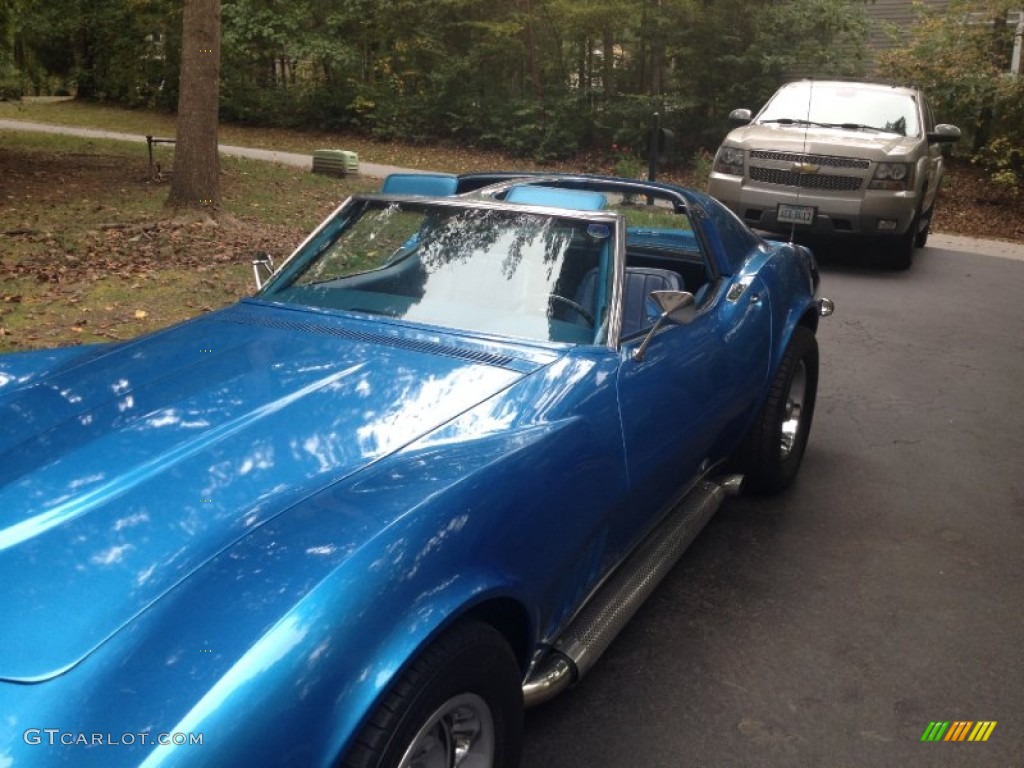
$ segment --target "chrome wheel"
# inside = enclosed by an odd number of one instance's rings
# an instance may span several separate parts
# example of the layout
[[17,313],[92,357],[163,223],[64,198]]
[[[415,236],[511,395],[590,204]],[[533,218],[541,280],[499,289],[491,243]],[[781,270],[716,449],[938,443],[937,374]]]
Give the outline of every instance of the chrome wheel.
[[737,469],[745,475],[745,487],[753,492],[776,493],[783,491],[792,483],[798,473],[806,447],[815,407],[819,368],[818,346],[813,331],[803,326],[798,326],[794,330],[773,378],[765,401],[754,423],[738,449],[734,459]]
[[789,456],[796,444],[800,431],[806,393],[807,376],[805,362],[801,359],[794,371],[786,399],[781,427],[780,452],[780,458],[784,460]]
[[399,768],[491,768],[495,762],[495,736],[493,715],[484,699],[474,693],[463,693],[449,699],[434,711],[417,733],[403,755]]

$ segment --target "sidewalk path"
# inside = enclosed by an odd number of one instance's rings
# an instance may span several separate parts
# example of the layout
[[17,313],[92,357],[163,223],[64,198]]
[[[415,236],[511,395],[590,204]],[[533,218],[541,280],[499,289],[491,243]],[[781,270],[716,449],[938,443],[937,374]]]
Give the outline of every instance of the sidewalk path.
[[[929,246],[958,251],[1024,261],[1024,244],[1005,241],[973,238],[937,233],[932,233],[929,239]],[[141,135],[78,127],[5,119],[0,119],[0,130],[14,130],[62,134],[91,138],[107,139],[145,143],[146,137]],[[312,155],[220,144],[219,151],[226,155],[279,163],[312,170]],[[360,175],[383,179],[391,173],[423,173],[427,171],[364,162],[360,160],[359,169]]]
[[[146,137],[142,135],[94,129],[7,119],[0,119],[0,130],[10,130],[62,134],[82,137],[146,143]],[[312,155],[220,144],[219,151],[225,155],[267,161],[312,170]],[[359,171],[361,175],[382,179],[392,173],[420,173],[424,171],[359,161]]]

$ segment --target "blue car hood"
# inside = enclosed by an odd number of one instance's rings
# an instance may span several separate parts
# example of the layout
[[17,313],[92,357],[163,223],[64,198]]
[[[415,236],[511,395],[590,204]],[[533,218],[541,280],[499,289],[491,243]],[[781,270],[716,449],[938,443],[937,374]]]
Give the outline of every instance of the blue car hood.
[[[0,392],[0,566],[5,618],[0,655],[0,680],[40,681],[67,670],[192,572],[251,531],[313,492],[348,476],[506,388],[543,362],[538,356],[495,355],[458,339],[411,337],[409,332],[377,324],[245,303],[138,341],[88,353],[33,375],[8,376]],[[372,530],[374,521],[352,521]]]

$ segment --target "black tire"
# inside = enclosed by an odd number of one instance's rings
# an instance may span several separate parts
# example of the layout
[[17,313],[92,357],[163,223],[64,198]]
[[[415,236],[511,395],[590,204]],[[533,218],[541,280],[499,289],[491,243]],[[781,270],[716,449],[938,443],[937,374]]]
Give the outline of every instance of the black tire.
[[[437,754],[450,754],[457,740],[464,738],[470,743],[472,760],[435,763],[439,765],[460,765],[466,768],[518,768],[522,746],[523,704],[519,665],[509,646],[498,632],[488,625],[477,621],[463,621],[445,632],[413,661],[385,696],[357,737],[355,744],[341,762],[339,768],[399,768],[411,750],[438,750]],[[430,761],[416,762],[409,760],[403,765],[436,765]]]
[[930,232],[930,228],[934,209],[934,202],[932,206],[922,218],[923,225],[916,235],[914,242],[915,247],[922,248],[926,246]]
[[893,239],[888,250],[888,264],[893,270],[903,271],[908,269],[912,266],[918,233],[917,228],[919,223],[919,219],[916,215],[907,232]]
[[766,400],[758,417],[737,453],[738,467],[745,476],[745,488],[756,493],[777,493],[787,488],[794,480],[799,470],[807,444],[816,400],[819,361],[817,340],[808,328],[801,326],[795,329],[773,380]]

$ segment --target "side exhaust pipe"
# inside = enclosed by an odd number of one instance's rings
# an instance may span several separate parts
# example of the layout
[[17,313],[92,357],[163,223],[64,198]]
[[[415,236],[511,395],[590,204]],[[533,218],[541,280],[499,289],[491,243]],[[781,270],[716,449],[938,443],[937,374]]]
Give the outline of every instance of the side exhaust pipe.
[[590,669],[682,555],[717,510],[726,496],[739,494],[743,476],[732,475],[698,484],[598,591],[554,644],[548,656],[534,666],[523,685],[524,704],[530,707],[546,702],[566,689]]

